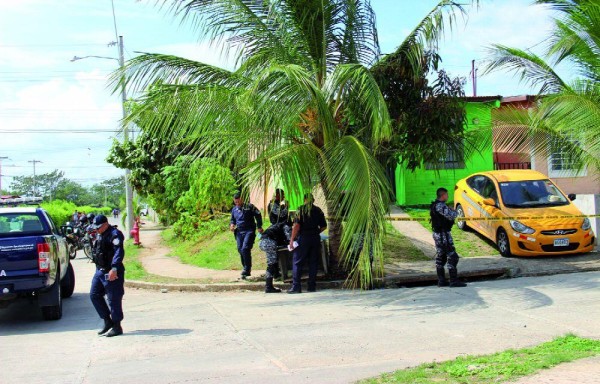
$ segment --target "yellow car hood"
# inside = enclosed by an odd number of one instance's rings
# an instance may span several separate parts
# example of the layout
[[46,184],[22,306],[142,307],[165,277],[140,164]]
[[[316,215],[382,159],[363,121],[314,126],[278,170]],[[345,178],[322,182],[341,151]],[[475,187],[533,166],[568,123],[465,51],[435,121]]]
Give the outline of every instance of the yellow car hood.
[[546,228],[551,229],[559,227],[569,226],[569,228],[580,228],[584,219],[580,217],[564,218],[555,218],[541,219],[538,217],[569,216],[580,216],[582,215],[581,211],[571,203],[569,205],[550,207],[543,207],[519,209],[513,208],[505,208],[505,213],[510,217],[536,217],[533,219],[519,219],[520,222],[535,229]]

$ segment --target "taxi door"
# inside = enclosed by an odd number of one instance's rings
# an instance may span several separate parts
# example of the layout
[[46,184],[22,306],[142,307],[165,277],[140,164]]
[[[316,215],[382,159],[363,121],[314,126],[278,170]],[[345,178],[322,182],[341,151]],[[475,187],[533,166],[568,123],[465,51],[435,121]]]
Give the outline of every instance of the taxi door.
[[[494,181],[486,177],[486,179],[481,192],[482,200],[479,205],[480,207],[481,217],[493,219],[503,217],[503,213],[500,209],[499,194],[498,188]],[[495,242],[496,232],[500,221],[488,220],[482,220],[480,223],[480,229],[482,234]],[[484,199],[490,199],[494,200],[495,205],[482,204]]]
[[479,194],[480,186],[485,177],[481,175],[476,175],[466,179],[467,188],[460,190],[461,198],[463,204],[463,208],[466,217],[472,218],[476,221],[467,221],[468,226],[478,231],[480,230],[480,221],[476,220],[481,217],[479,204],[481,200],[481,196]]

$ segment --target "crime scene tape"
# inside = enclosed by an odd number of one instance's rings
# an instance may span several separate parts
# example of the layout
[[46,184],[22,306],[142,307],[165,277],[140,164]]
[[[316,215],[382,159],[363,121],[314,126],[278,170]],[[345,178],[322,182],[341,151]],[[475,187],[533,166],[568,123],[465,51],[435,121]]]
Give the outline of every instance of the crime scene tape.
[[[573,218],[595,218],[600,217],[600,214],[593,215],[574,215],[552,216],[525,216],[503,217],[457,217],[454,221],[493,221],[514,220],[518,221],[529,220],[546,220]],[[427,222],[431,219],[428,217],[387,217],[386,220],[391,221],[406,221]]]

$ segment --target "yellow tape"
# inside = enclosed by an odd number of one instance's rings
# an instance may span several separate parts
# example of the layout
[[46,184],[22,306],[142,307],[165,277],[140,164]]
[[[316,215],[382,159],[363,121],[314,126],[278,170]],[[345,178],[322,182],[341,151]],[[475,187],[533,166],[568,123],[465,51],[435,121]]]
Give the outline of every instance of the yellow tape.
[[[456,218],[456,221],[492,221],[515,220],[519,221],[528,220],[538,220],[555,219],[578,218],[595,218],[600,217],[600,213],[595,215],[577,215],[555,216],[526,216],[504,217],[460,217]],[[424,221],[428,221],[431,219],[428,217],[388,217],[387,220],[390,221],[414,221],[419,222]]]

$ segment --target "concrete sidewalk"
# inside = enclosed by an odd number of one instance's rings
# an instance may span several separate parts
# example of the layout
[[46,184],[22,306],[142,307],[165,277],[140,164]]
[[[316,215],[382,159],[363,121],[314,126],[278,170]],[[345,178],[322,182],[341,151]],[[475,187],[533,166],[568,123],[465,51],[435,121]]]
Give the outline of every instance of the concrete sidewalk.
[[[392,221],[391,224],[396,230],[409,239],[413,245],[423,252],[429,258],[434,259],[436,255],[435,244],[432,235],[421,223],[414,221]],[[400,208],[395,205],[390,205],[390,217],[395,218],[401,217],[406,218],[410,218],[410,216]]]

